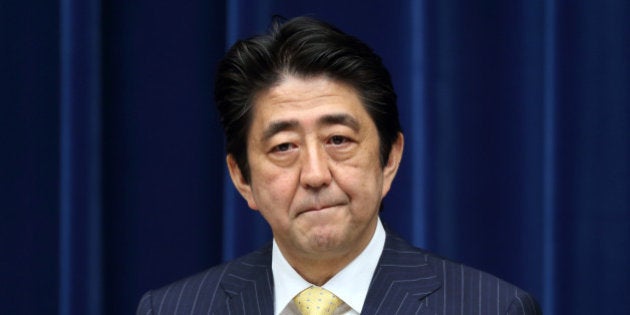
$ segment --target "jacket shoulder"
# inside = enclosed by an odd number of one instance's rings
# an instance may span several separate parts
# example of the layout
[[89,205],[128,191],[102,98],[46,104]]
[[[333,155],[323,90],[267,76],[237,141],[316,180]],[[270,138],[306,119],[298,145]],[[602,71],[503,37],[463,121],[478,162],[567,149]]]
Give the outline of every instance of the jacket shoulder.
[[241,283],[240,279],[247,278],[260,269],[270,268],[270,251],[266,247],[229,262],[218,265],[196,274],[179,280],[157,289],[146,292],[140,300],[137,310],[137,314],[203,314],[222,313],[226,306],[226,302],[230,299],[231,295],[237,293]]
[[[540,308],[533,296],[511,283],[491,274],[466,265],[452,261],[436,255],[428,254],[428,258],[432,263],[442,283],[441,293],[432,298],[442,300],[448,309],[456,305],[461,309],[469,309],[480,314],[496,313],[509,314],[541,314]],[[453,312],[458,311],[454,307]]]
[[[530,294],[514,285],[491,274],[415,247],[393,234],[388,234],[388,238],[383,256],[388,258],[390,264],[405,261],[409,264],[423,267],[423,278],[431,278],[439,284],[434,284],[432,292],[424,297],[424,305],[430,305],[446,314],[459,313],[482,314],[496,313],[509,314],[541,314],[540,308],[535,300]],[[417,266],[416,270],[422,270]]]

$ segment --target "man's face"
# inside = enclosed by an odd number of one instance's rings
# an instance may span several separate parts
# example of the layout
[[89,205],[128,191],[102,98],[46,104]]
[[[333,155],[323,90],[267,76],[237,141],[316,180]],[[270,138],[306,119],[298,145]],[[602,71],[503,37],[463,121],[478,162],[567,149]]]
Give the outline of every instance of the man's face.
[[228,155],[228,164],[233,181],[251,208],[259,211],[270,225],[280,249],[287,258],[295,257],[315,259],[325,259],[357,254],[368,244],[375,230],[381,200],[388,191],[397,169],[402,153],[403,142],[402,134],[393,146],[388,163],[383,168],[379,159],[379,138],[377,128],[363,106],[357,93],[349,86],[324,77],[304,79],[288,76],[280,84],[258,94],[254,102],[252,125],[247,140],[247,150],[251,179],[249,183],[245,182],[233,158]]

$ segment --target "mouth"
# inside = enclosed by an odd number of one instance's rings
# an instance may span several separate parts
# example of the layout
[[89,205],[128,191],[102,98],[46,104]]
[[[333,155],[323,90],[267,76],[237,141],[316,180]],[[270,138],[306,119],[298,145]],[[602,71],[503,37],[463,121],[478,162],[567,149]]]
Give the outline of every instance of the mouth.
[[306,209],[299,211],[298,214],[299,215],[307,213],[316,212],[320,212],[325,211],[342,205],[340,204],[333,204],[331,205],[321,205],[310,207]]
[[298,202],[295,206],[295,210],[293,213],[297,216],[310,213],[315,214],[319,213],[326,214],[329,212],[335,212],[340,209],[340,208],[350,204],[350,199],[346,196],[340,193],[326,192],[321,192],[316,194],[311,194],[297,198]]

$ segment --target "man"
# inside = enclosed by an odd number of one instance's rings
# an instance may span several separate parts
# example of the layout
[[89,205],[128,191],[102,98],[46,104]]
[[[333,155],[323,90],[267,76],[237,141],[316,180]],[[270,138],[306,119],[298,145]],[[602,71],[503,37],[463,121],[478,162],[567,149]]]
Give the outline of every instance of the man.
[[146,294],[139,303],[138,314],[302,314],[321,314],[314,311],[325,310],[330,314],[535,314],[540,312],[533,298],[519,289],[493,276],[435,256],[413,247],[384,229],[379,217],[382,199],[390,189],[402,157],[404,141],[399,122],[395,95],[388,72],[377,55],[363,43],[320,21],[301,17],[276,26],[267,34],[236,43],[219,66],[215,96],[227,140],[227,164],[233,183],[252,209],[260,212],[272,228],[273,242],[256,252]]

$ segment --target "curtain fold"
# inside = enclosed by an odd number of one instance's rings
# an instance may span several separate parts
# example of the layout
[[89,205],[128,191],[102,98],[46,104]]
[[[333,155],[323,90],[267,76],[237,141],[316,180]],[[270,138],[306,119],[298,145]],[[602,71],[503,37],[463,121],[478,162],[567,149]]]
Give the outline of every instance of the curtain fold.
[[101,314],[103,305],[103,269],[101,176],[102,170],[101,155],[101,89],[100,0],[83,1],[63,0],[60,3],[60,70],[61,74],[60,127],[60,219],[59,223],[60,237],[59,245],[60,261],[59,314]]
[[542,196],[542,207],[543,211],[542,220],[543,246],[542,255],[542,298],[546,302],[541,306],[544,314],[556,314],[556,279],[556,255],[557,249],[556,234],[557,214],[556,191],[556,165],[557,145],[556,114],[557,108],[556,85],[556,60],[557,56],[556,47],[557,36],[556,32],[557,16],[555,0],[544,1],[543,13],[544,33],[543,37],[544,49],[544,67],[542,81],[544,85],[543,98],[544,109],[542,114],[543,128],[543,148],[542,185],[543,189]]
[[410,86],[407,100],[401,97],[401,104],[413,104],[410,109],[411,122],[407,124],[409,129],[404,131],[407,135],[409,142],[405,145],[409,153],[405,159],[413,161],[411,168],[411,176],[416,182],[412,184],[414,193],[410,195],[411,199],[411,226],[410,241],[419,246],[428,247],[428,230],[427,177],[427,146],[428,132],[426,78],[427,74],[426,61],[426,32],[425,5],[423,1],[410,1],[408,9],[409,28],[407,40],[410,44],[407,49],[410,69],[407,80]]

